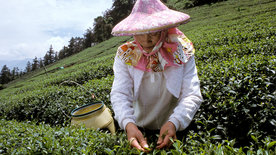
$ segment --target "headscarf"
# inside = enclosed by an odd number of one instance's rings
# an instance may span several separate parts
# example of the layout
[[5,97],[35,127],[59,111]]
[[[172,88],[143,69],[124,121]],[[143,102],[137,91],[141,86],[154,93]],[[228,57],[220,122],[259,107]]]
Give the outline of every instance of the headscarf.
[[194,48],[192,43],[181,31],[176,28],[172,28],[167,30],[163,30],[161,33],[160,39],[150,53],[146,52],[135,38],[134,36],[135,41],[124,44],[118,48],[117,54],[126,64],[131,65],[136,68],[144,71],[151,72],[149,71],[158,72],[164,71],[167,67],[172,66],[180,66],[188,61],[190,57],[194,54]]

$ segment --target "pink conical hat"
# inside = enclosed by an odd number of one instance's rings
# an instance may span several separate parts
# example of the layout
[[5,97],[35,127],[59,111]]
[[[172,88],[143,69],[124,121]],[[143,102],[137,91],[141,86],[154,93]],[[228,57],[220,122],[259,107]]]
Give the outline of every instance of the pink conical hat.
[[159,0],[137,0],[130,15],[115,26],[112,31],[112,34],[116,36],[129,36],[138,34],[142,34],[154,32],[174,27],[176,27],[181,24],[183,24],[189,21],[190,17],[190,16],[184,13],[176,11],[170,9]]

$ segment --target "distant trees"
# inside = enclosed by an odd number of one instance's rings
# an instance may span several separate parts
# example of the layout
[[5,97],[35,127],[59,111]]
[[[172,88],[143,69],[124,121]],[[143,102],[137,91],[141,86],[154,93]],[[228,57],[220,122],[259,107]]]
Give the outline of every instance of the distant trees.
[[18,67],[14,67],[11,72],[11,79],[13,80],[22,75],[22,71],[21,73]]
[[43,59],[40,58],[39,61],[39,68],[42,68],[44,66]]
[[44,64],[45,66],[50,64],[54,62],[55,60],[54,55],[55,57],[55,50],[54,52],[53,48],[51,44],[50,47],[48,51],[46,53],[44,57]]
[[27,73],[32,71],[32,65],[30,61],[28,61],[25,69],[25,73],[26,71]]
[[83,46],[83,41],[84,39],[80,37],[72,37],[69,42],[68,49],[68,56],[70,56],[74,54],[78,53],[84,49]]
[[131,11],[135,3],[135,0],[113,0],[113,4],[111,9],[107,11],[109,12],[106,14],[109,15],[112,19],[113,20],[112,25],[114,26],[122,20],[131,13]]
[[39,62],[36,56],[34,60],[33,58],[33,63],[31,69],[31,71],[33,71],[39,68]]
[[111,32],[113,27],[122,20],[129,15],[132,9],[135,2],[135,0],[113,0],[113,3],[112,8],[106,11],[105,11],[103,16],[100,16],[94,19],[94,27],[92,31],[88,31],[89,35],[87,34],[84,35],[84,37],[88,37],[92,36],[93,38],[91,41],[95,43],[98,43],[108,39],[111,37],[112,37]]
[[7,82],[11,81],[12,78],[10,70],[5,64],[1,70],[0,77],[0,83],[2,84],[9,83]]
[[[85,40],[84,38],[76,37],[72,37],[69,42],[69,45],[68,46],[64,46],[56,55],[56,60],[59,60],[72,55],[78,53],[84,49],[91,46],[91,45],[90,40],[86,40],[87,43],[85,45]],[[88,45],[89,43],[90,45]]]
[[94,20],[93,28],[88,28],[84,34],[83,33],[83,38],[79,37],[72,37],[69,42],[69,46],[64,46],[58,53],[58,60],[59,60],[77,53],[91,46],[106,40],[112,37],[111,32],[113,27],[119,22],[129,15],[132,9],[135,2],[135,0],[113,0],[113,4],[111,9],[106,10],[103,15],[104,16],[99,16],[96,18]]
[[[0,84],[2,84],[0,85],[5,84],[23,75],[24,74],[21,70],[20,72],[18,67],[14,67],[11,71],[7,66],[8,65],[4,65],[1,70],[0,75]],[[1,88],[3,86],[0,87]]]
[[92,43],[95,43],[93,36],[93,29],[92,28],[88,28],[85,33],[84,35],[83,42],[83,47],[84,49],[92,46]]

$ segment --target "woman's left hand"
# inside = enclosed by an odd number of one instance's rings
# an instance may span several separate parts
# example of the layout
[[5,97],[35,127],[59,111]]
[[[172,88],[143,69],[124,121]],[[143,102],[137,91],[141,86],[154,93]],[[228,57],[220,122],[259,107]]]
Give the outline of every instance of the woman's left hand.
[[157,147],[155,148],[160,149],[161,149],[165,147],[169,147],[172,143],[170,139],[171,137],[173,140],[177,139],[176,134],[176,129],[173,123],[172,122],[168,122],[166,123],[165,123],[162,127],[160,131],[160,133],[157,143]]

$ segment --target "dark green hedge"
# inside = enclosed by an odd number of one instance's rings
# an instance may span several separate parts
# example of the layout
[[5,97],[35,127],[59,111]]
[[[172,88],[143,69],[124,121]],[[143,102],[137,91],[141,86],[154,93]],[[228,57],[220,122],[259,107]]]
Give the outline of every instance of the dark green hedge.
[[276,95],[275,88],[276,78],[275,74],[276,56],[250,55],[239,58],[234,58],[228,61],[216,61],[212,64],[204,65],[204,61],[199,65],[201,85],[204,101],[196,117],[196,121],[206,122],[205,119],[209,117],[208,124],[209,128],[216,128],[215,133],[223,137],[223,139],[228,138],[237,140],[237,145],[249,145],[252,140],[251,138],[251,134],[257,134],[262,136],[262,138],[269,135],[275,139],[276,128],[275,111]]

